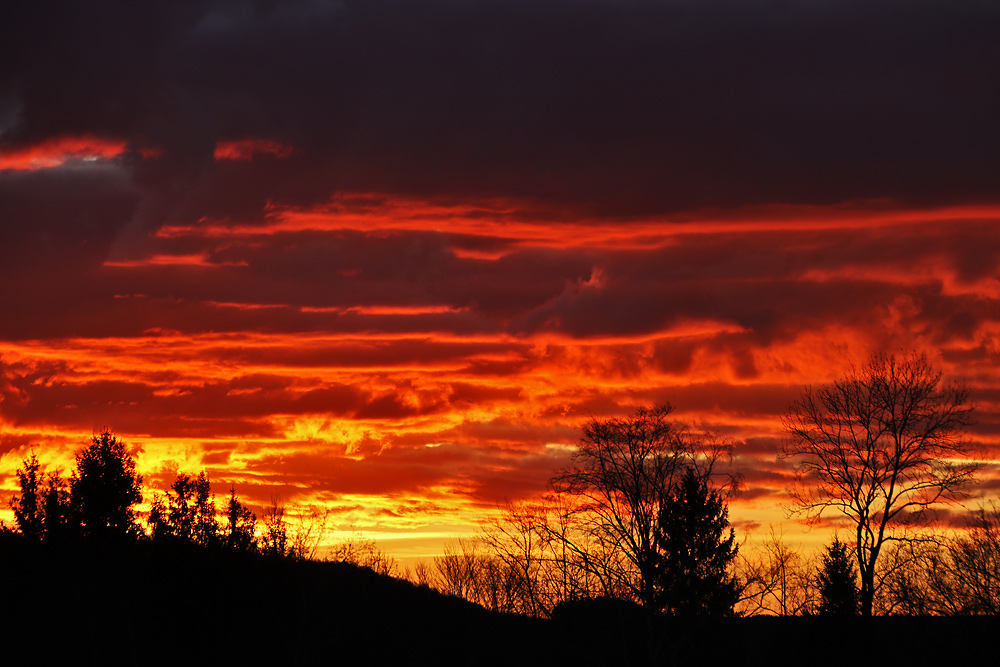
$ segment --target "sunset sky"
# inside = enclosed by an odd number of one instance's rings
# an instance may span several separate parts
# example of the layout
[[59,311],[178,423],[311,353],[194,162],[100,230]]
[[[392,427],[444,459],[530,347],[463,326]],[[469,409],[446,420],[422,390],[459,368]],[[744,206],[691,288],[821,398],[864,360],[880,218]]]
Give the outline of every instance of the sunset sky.
[[[536,498],[579,440],[581,422],[670,401],[678,419],[730,439],[747,486],[729,510],[738,527],[785,522],[789,465],[776,459],[782,413],[805,386],[833,381],[874,352],[925,352],[946,376],[972,386],[977,423],[969,434],[991,461],[1000,454],[1000,2],[863,0],[386,0],[215,2],[6,2],[0,14],[0,517],[11,523],[7,502],[17,488],[14,472],[33,449],[45,465],[68,476],[73,453],[106,427],[134,447],[149,488],[164,488],[178,472],[207,471],[220,498],[232,486],[257,509],[275,494],[290,506],[330,508],[334,538],[359,530],[399,556],[431,555],[504,502]],[[975,493],[997,498],[1000,470],[991,467]]]

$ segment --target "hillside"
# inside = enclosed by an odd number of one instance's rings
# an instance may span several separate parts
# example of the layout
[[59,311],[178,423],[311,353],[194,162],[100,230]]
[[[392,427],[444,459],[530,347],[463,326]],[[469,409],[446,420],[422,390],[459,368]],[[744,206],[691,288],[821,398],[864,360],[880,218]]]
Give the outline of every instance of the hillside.
[[180,660],[296,664],[363,660],[375,664],[401,664],[427,661],[436,664],[513,664],[525,645],[538,643],[541,622],[492,614],[474,604],[346,563],[306,562],[182,548],[164,549],[141,544],[116,549],[82,547],[56,549],[9,539],[0,549],[0,567],[7,574],[3,598],[5,620],[0,635],[8,655],[52,661],[89,657],[116,662],[163,664]]
[[149,542],[111,547],[28,544],[14,534],[0,535],[0,566],[5,574],[2,603],[5,613],[0,637],[7,662],[69,662],[90,659],[113,664],[218,663],[222,664],[521,665],[731,665],[773,667],[784,665],[866,665],[887,661],[909,665],[969,663],[991,651],[996,617],[833,619],[817,617],[759,617],[724,619],[650,619],[630,603],[594,601],[566,605],[550,621],[499,615],[464,601],[347,563],[300,561],[185,547],[153,547]]

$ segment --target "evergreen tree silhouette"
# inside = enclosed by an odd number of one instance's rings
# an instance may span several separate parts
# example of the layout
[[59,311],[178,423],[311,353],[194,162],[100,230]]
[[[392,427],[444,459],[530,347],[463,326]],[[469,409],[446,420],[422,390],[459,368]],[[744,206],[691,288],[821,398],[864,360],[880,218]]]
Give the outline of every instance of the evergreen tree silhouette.
[[852,557],[846,544],[835,537],[822,557],[823,564],[818,577],[821,600],[819,610],[820,615],[839,616],[852,616],[857,614],[859,602],[856,573]]
[[182,541],[207,546],[214,544],[218,531],[214,499],[211,494],[210,483],[206,474],[203,470],[197,478],[182,473],[178,475],[168,492],[168,507],[164,515],[162,506],[155,508],[159,525],[154,527],[154,533],[165,532]]
[[659,551],[657,578],[659,607],[668,614],[679,616],[694,616],[699,615],[722,616],[732,615],[739,593],[736,579],[728,573],[728,567],[738,553],[734,531],[730,528],[727,536],[728,511],[721,495],[708,487],[708,480],[689,466],[682,477],[666,497],[659,512],[659,532],[657,540]]
[[44,492],[42,486],[42,476],[37,455],[33,453],[29,459],[23,461],[24,468],[16,471],[22,495],[11,498],[10,505],[19,531],[29,540],[41,540],[44,532]]
[[233,486],[225,509],[226,521],[224,539],[226,546],[236,551],[254,551],[257,547],[255,534],[256,528],[256,515],[242,503],[238,500]]
[[125,449],[124,443],[105,430],[99,436],[94,436],[91,445],[76,453],[76,468],[70,481],[70,498],[74,521],[79,527],[83,536],[99,540],[105,540],[138,535],[133,506],[142,500],[141,486],[142,478],[135,471],[135,461]]
[[49,473],[44,494],[44,540],[49,541],[65,539],[72,534],[73,528],[71,522],[72,511],[70,495],[64,480],[54,473]]

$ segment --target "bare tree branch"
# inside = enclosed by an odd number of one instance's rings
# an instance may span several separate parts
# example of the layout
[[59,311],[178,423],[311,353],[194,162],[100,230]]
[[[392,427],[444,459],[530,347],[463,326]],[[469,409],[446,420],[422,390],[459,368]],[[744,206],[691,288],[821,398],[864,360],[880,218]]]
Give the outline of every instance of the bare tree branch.
[[922,523],[937,504],[958,499],[983,464],[973,459],[971,445],[963,436],[972,414],[968,388],[955,384],[942,386],[942,374],[931,367],[925,356],[914,354],[902,359],[878,353],[861,369],[827,387],[806,390],[784,415],[783,426],[791,437],[782,454],[795,461],[798,484],[790,490],[795,510],[811,521],[818,521],[828,509],[846,516],[854,527],[857,559],[860,573],[862,613],[870,616],[875,595],[881,583],[877,580],[879,557],[885,544],[896,539],[896,528]]

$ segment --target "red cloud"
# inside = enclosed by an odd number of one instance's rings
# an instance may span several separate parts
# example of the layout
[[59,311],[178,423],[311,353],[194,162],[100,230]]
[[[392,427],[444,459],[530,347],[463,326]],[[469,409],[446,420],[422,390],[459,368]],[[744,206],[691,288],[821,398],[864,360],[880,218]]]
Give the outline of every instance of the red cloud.
[[246,138],[237,140],[217,142],[213,156],[217,160],[241,160],[246,161],[261,157],[268,157],[281,159],[289,157],[293,153],[293,149],[289,146],[277,141],[258,138]]
[[25,171],[57,167],[73,159],[88,161],[114,158],[125,152],[126,144],[123,140],[104,139],[92,135],[55,137],[34,145],[0,152],[0,170]]

